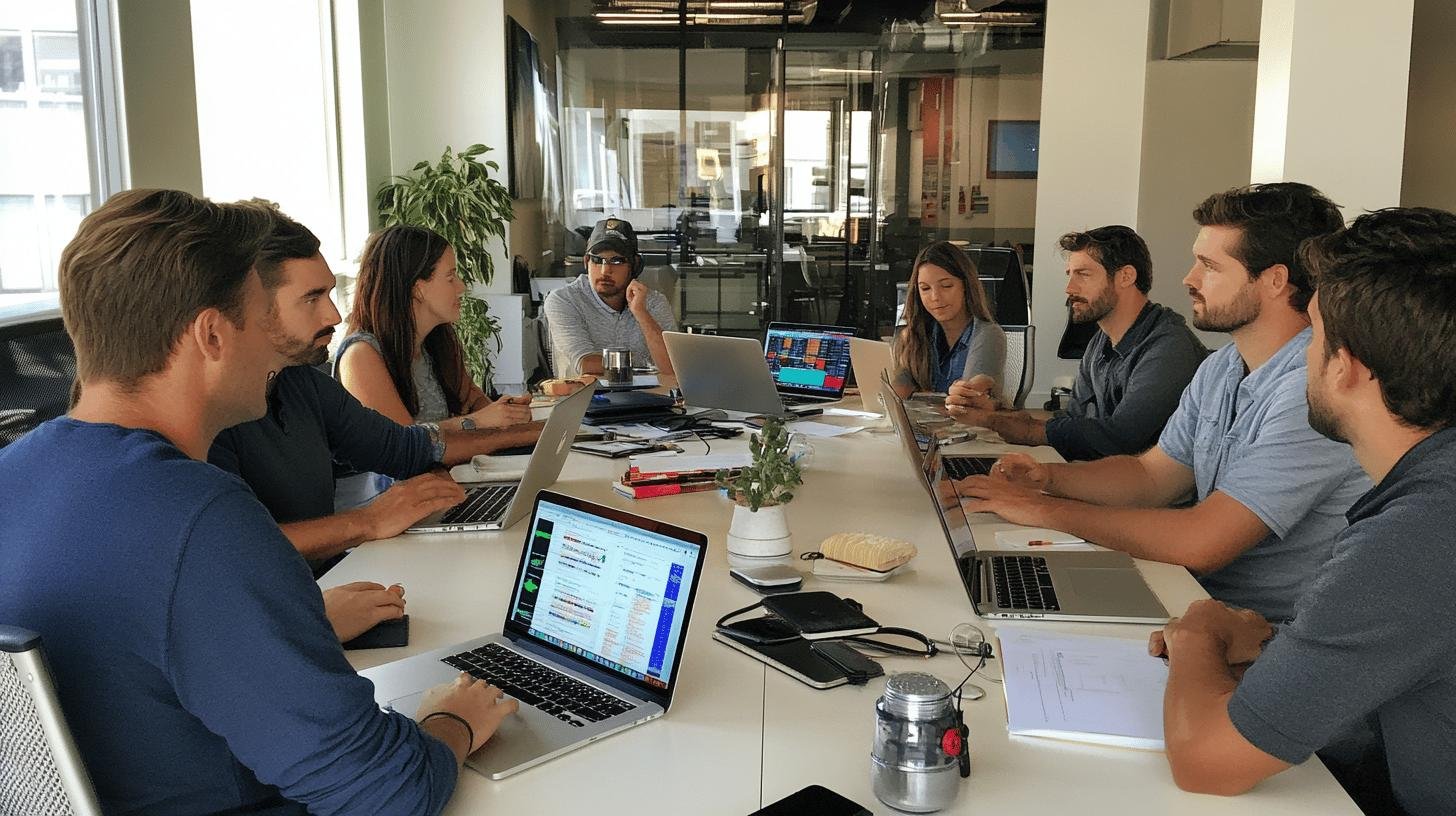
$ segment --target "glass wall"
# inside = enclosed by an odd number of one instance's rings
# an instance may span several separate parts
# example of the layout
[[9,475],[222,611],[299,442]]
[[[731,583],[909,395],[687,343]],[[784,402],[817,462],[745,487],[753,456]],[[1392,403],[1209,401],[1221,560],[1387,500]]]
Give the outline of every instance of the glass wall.
[[642,280],[667,295],[682,325],[703,331],[759,337],[769,320],[849,325],[868,338],[890,334],[915,254],[929,240],[955,240],[973,250],[991,287],[1006,289],[1005,322],[1026,322],[1025,287],[1001,285],[1029,264],[1035,205],[1036,129],[1040,103],[1042,5],[1022,2],[1020,23],[970,25],[939,9],[946,4],[838,3],[829,20],[802,3],[766,4],[790,13],[721,14],[700,2],[646,4],[630,0],[561,0],[554,17],[564,211],[539,218],[546,234],[512,239],[549,249],[533,276],[569,277],[580,273],[584,237],[597,220],[614,214],[638,228],[647,264]]

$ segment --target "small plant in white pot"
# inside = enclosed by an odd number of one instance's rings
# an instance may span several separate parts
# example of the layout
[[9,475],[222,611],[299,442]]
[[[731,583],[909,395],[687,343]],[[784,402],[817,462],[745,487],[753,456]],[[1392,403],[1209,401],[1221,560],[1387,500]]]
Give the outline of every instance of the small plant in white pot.
[[761,431],[750,437],[751,464],[731,479],[727,470],[717,472],[717,482],[735,503],[734,512],[727,539],[728,554],[746,559],[778,559],[792,553],[792,541],[785,518],[784,506],[794,498],[793,489],[802,484],[802,473],[799,465],[791,457],[788,431],[781,420],[769,418]]

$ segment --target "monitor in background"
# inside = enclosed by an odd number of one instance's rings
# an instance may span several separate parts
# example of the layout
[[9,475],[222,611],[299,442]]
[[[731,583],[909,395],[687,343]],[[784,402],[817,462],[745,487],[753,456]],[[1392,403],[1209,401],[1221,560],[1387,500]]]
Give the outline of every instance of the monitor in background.
[[814,398],[838,399],[842,396],[851,369],[850,340],[855,336],[855,329],[849,327],[783,323],[771,323],[766,333],[764,355],[776,387],[782,394]]

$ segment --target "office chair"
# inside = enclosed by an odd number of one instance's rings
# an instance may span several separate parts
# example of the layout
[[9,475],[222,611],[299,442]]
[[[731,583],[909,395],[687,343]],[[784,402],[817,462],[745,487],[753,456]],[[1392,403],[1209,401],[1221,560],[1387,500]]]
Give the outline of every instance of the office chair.
[[60,708],[38,634],[18,627],[0,625],[0,816],[100,816],[101,811],[94,789]]
[[65,413],[69,406],[69,399],[76,372],[74,347],[60,317],[53,312],[0,325],[0,448],[7,446],[38,425]]
[[1001,327],[1006,335],[1006,354],[1001,383],[1003,396],[1008,406],[1019,410],[1023,408],[1034,377],[1034,343],[1035,325],[1005,325]]

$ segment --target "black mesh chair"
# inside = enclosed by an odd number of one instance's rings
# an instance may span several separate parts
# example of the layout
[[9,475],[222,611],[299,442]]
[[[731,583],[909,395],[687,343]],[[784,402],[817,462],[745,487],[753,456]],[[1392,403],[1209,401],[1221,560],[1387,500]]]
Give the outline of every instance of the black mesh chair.
[[67,411],[76,368],[74,347],[60,317],[52,311],[42,315],[0,324],[0,448],[7,446],[38,425]]

